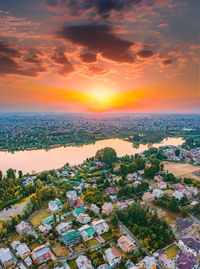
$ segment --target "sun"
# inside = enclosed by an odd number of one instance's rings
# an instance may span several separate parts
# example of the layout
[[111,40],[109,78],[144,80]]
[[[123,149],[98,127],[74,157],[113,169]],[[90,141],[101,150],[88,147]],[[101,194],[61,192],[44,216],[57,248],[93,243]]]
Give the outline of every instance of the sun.
[[97,111],[105,111],[112,107],[114,97],[114,93],[110,91],[104,90],[94,90],[90,92],[89,93],[88,103],[91,109]]

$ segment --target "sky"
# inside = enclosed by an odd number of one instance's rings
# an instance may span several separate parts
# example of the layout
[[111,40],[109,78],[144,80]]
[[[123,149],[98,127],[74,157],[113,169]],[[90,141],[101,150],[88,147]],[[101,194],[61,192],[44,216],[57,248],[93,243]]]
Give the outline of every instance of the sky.
[[200,49],[199,42],[199,0],[14,0],[0,0],[0,112],[19,112],[23,111],[104,113],[111,112],[200,113],[199,56]]

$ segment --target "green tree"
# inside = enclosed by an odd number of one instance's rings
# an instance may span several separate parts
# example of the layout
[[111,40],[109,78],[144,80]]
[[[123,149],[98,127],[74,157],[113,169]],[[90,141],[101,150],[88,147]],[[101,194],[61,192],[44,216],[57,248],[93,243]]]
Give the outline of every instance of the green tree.
[[8,178],[15,179],[16,178],[15,174],[15,170],[11,168],[10,168],[6,171],[7,177]]
[[111,166],[117,159],[117,155],[115,150],[113,148],[107,147],[104,149],[103,156],[103,160],[102,158],[103,162],[104,162],[109,165]]
[[22,171],[20,170],[19,169],[18,174],[19,179],[22,179],[23,175]]
[[180,149],[177,148],[175,151],[175,155],[178,157],[180,154]]

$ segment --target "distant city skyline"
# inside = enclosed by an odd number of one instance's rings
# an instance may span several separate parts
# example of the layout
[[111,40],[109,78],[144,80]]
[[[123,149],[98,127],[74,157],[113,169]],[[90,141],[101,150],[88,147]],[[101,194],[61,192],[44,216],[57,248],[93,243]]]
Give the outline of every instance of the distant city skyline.
[[199,1],[175,0],[96,0],[92,1],[84,0],[21,0],[15,1],[8,0],[0,2],[0,112],[65,112],[90,113],[200,113],[199,56]]

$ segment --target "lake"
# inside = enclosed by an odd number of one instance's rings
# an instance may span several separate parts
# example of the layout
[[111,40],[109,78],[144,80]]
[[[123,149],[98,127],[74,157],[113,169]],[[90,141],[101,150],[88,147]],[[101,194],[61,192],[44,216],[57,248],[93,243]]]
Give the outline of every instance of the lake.
[[9,216],[12,215],[16,215],[18,213],[22,212],[29,200],[29,198],[25,198],[23,199],[19,202],[18,202],[15,204],[3,209],[4,210],[0,211],[0,219],[5,219]]
[[6,170],[12,168],[17,170],[22,170],[23,173],[41,172],[41,171],[59,168],[68,163],[71,165],[76,165],[81,163],[88,158],[93,157],[98,150],[107,147],[111,147],[115,149],[119,157],[126,155],[133,155],[136,153],[140,153],[146,150],[150,147],[156,147],[172,145],[176,146],[180,145],[185,141],[181,138],[170,138],[172,137],[164,139],[159,143],[149,145],[149,144],[144,145],[140,144],[138,148],[134,148],[132,143],[130,142],[119,139],[109,139],[97,141],[93,144],[84,145],[80,146],[74,146],[60,147],[48,150],[42,149],[35,150],[29,151],[17,151],[13,153],[0,151],[0,170],[5,174]]

